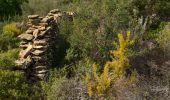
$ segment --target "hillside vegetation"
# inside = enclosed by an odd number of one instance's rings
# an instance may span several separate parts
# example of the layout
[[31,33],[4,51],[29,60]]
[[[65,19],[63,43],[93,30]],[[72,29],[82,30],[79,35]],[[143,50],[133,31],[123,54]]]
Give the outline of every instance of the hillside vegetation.
[[[170,100],[170,0],[0,0],[0,100]],[[56,46],[57,50],[55,57],[55,65],[50,67],[50,76],[47,82],[42,81],[34,83],[30,83],[26,78],[23,70],[17,70],[15,62],[18,58],[20,40],[16,37],[27,30],[26,24],[28,21],[28,15],[37,14],[41,16],[46,16],[48,12],[53,9],[59,9],[62,11],[74,12],[73,22],[63,18],[59,25],[59,32]]]

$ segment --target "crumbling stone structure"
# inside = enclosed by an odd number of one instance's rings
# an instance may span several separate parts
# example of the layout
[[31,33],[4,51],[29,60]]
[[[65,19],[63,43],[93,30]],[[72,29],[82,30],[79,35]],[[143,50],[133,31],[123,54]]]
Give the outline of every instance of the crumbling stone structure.
[[57,41],[56,43],[57,38],[57,34],[59,34],[58,24],[61,17],[65,16],[71,20],[72,20],[72,17],[73,13],[69,12],[61,12],[60,10],[56,9],[54,9],[49,12],[47,16],[43,17],[41,17],[38,15],[29,15],[28,17],[29,21],[27,23],[28,28],[26,32],[18,36],[18,37],[21,41],[20,46],[21,49],[19,54],[19,58],[16,62],[16,64],[26,71],[25,72],[25,73],[28,80],[31,81],[48,80],[49,73],[49,69],[52,65],[55,59],[54,58],[56,49],[55,45],[56,47]]

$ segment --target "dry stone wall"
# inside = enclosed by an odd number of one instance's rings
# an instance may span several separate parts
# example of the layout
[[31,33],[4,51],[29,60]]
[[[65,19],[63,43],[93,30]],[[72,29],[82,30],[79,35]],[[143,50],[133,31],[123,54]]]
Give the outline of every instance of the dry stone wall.
[[65,16],[71,20],[72,20],[73,13],[71,12],[61,12],[60,10],[56,9],[53,10],[51,10],[45,17],[41,17],[38,15],[29,15],[28,17],[29,21],[27,23],[28,28],[26,32],[18,36],[19,39],[21,40],[20,47],[19,59],[16,62],[16,64],[26,71],[25,72],[25,73],[28,80],[31,81],[48,80],[49,73],[49,69],[52,65],[55,59],[54,59],[56,48],[55,49],[56,44],[57,34],[59,34],[58,24],[61,17]]

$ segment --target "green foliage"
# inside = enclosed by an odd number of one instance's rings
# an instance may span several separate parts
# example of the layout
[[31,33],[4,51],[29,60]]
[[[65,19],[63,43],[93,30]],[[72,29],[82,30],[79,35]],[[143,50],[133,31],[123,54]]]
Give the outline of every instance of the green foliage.
[[8,32],[2,32],[4,33],[0,33],[0,51],[5,51],[9,49],[18,47],[18,39],[16,38],[12,35],[14,33]]
[[[74,13],[75,11],[77,16],[74,17],[73,24],[73,33],[68,37],[69,43],[70,43],[72,48],[75,48],[76,51],[80,51],[81,52],[81,56],[88,57],[90,57],[100,62],[103,63],[107,57],[107,51],[112,47],[111,44],[112,38],[115,34],[114,30],[112,26],[114,25],[117,26],[117,24],[112,24],[118,19],[114,20],[109,20],[114,16],[110,15],[111,11],[114,6],[115,2],[107,1],[101,1],[101,3],[98,2],[101,0],[95,0],[93,1],[83,1],[80,3],[75,3],[75,6],[73,6],[74,11]],[[109,3],[113,4],[112,7]],[[115,13],[114,13],[115,15],[117,14]],[[101,61],[98,60],[103,60]]]
[[40,99],[42,94],[43,94],[43,92],[39,86],[38,84],[28,84],[25,78],[22,73],[16,71],[0,70],[0,82],[1,80],[0,85],[0,99],[4,100],[5,99],[14,100],[12,99],[21,100]]
[[[76,66],[76,68],[73,69],[75,73],[74,72],[75,76],[74,77],[72,76],[71,78],[67,78],[67,76],[69,73],[69,72],[68,68],[71,67],[75,67],[75,66],[69,65],[71,66],[66,66],[63,68],[58,69],[56,68],[50,71],[50,78],[48,82],[47,83],[43,82],[42,83],[42,88],[46,95],[46,99],[49,100],[60,100],[74,99],[72,100],[79,99],[87,99],[88,97],[87,93],[86,95],[86,90],[84,85],[83,85],[80,83],[84,81],[83,79],[85,74],[85,72],[89,71],[89,68],[92,64],[91,60],[87,59],[77,63]],[[90,65],[86,67],[83,66],[86,65]],[[87,63],[85,62],[86,60],[87,62]],[[80,81],[81,79],[81,82]]]
[[87,99],[88,97],[85,92],[86,92],[84,88],[78,81],[74,79],[60,78],[59,79],[55,78],[55,80],[51,83],[45,84],[43,85],[44,87],[45,92],[46,90],[47,99],[45,100],[65,100],[72,99],[70,100],[83,99]]
[[16,49],[12,49],[10,50],[6,51],[8,52],[0,53],[0,69],[9,69],[14,67],[15,66],[14,62],[18,57],[18,51],[20,50]]
[[[59,1],[50,0],[47,2],[44,0],[30,0],[29,3],[24,5],[24,12],[23,10],[24,15],[33,14],[37,13],[35,14],[45,15],[49,10],[57,7],[58,8],[63,10],[72,11],[76,13],[75,18],[74,16],[73,22],[63,22],[60,26],[60,32],[64,38],[64,41],[68,42],[62,46],[66,45],[68,45],[62,49],[67,49],[69,45],[75,52],[79,52],[77,57],[91,57],[99,62],[104,63],[108,57],[108,53],[107,55],[108,50],[112,48],[111,42],[116,34],[116,32],[122,30],[126,30],[129,26],[129,22],[127,22],[131,19],[128,17],[128,13],[126,9],[128,5],[128,1],[123,2],[123,1],[119,2],[114,0],[95,0],[91,1],[75,0],[67,1],[69,0],[57,0]],[[66,50],[61,50],[64,51]],[[101,60],[103,61],[98,61]]]
[[26,0],[1,0],[0,3],[0,13],[1,17],[0,15],[0,20],[4,19],[9,18],[16,15],[21,15],[22,13],[21,5],[25,2],[29,2]]
[[166,22],[161,22],[158,27],[154,28],[150,28],[147,33],[147,34],[144,35],[144,38],[147,39],[153,39],[157,38],[160,34],[159,34],[163,29],[166,25],[168,23]]
[[[134,36],[139,39],[139,38],[141,39],[156,38],[157,35],[152,33],[158,31],[157,29],[161,22],[167,22],[169,21],[169,17],[168,17],[170,14],[168,11],[170,10],[170,1],[168,0],[132,0],[130,1],[129,2],[127,7],[126,5],[126,10],[128,13],[128,15],[130,18],[131,19],[129,25],[130,23],[130,30],[135,33]],[[124,2],[128,0],[123,0]]]
[[20,73],[16,72],[15,72],[0,70],[0,82],[1,80],[0,87],[0,96],[1,94],[0,98],[3,99],[8,99],[6,98],[11,99],[15,99],[13,98],[18,97],[18,99],[21,98],[19,99],[24,98],[22,97],[26,95],[22,95],[25,93],[25,89],[23,92],[22,89],[24,87],[21,87],[22,84],[20,83],[20,79],[23,78]]
[[170,12],[166,12],[170,9],[169,4],[170,6],[170,1],[168,0],[148,0],[150,1],[146,0],[141,0],[143,1],[139,0],[132,0],[130,7],[132,11],[133,10],[136,9],[137,10],[136,15],[140,17],[141,16],[146,16],[144,17],[149,16],[153,15],[151,14],[156,14],[156,16],[162,17],[166,17],[169,13]]
[[[0,99],[18,99],[24,100],[31,99],[35,100],[40,99],[45,99],[49,100],[58,99],[89,99],[87,92],[92,96],[99,94],[96,98],[105,97],[101,99],[110,99],[113,95],[119,97],[123,93],[127,95],[131,89],[122,89],[126,83],[126,80],[131,81],[130,85],[134,85],[133,82],[136,78],[136,74],[145,71],[149,67],[144,63],[149,61],[150,56],[145,55],[138,45],[136,47],[139,51],[132,52],[135,50],[130,51],[132,58],[139,55],[144,56],[145,62],[139,61],[137,59],[129,59],[129,47],[125,37],[122,33],[117,39],[117,32],[124,33],[128,30],[132,30],[132,36],[136,36],[136,39],[144,38],[148,40],[152,39],[153,40],[157,39],[160,49],[164,49],[164,55],[169,55],[169,28],[163,28],[167,23],[169,16],[170,4],[169,0],[47,0],[28,0],[29,3],[24,3],[28,1],[26,0],[0,0],[0,19],[13,17],[12,21],[17,20],[21,21],[22,18],[27,19],[27,15],[33,14],[37,14],[45,16],[50,10],[58,8],[62,10],[76,12],[72,22],[63,17],[59,25],[60,34],[58,36],[56,47],[57,48],[56,57],[56,66],[50,69],[51,74],[49,82],[46,83],[28,84],[23,74],[17,71],[11,71],[12,67],[15,66],[14,62],[17,58],[18,52],[18,40],[16,37],[20,32],[16,27],[16,23],[8,22],[12,24],[0,23]],[[128,66],[138,67],[137,73],[132,73],[130,78],[123,77]],[[85,81],[85,77],[86,73],[89,73],[88,85],[87,87],[82,85]],[[135,60],[137,63],[144,65],[139,69],[137,64],[132,64],[130,60]],[[147,21],[146,30],[142,33],[147,33],[141,36],[141,35],[143,28],[145,21]],[[112,42],[117,40],[120,42],[115,46]],[[98,65],[93,67],[93,71],[91,67],[94,63],[95,61]],[[140,90],[142,93],[147,91]],[[149,16],[149,20],[145,19]],[[113,49],[113,53],[109,51]],[[130,96],[134,92],[130,92]],[[102,95],[108,94],[106,97]],[[144,22],[140,23],[141,19]],[[146,51],[152,53],[153,51]],[[158,64],[157,67],[161,68]],[[22,14],[24,16],[18,16]],[[162,55],[161,51],[160,55]],[[163,57],[161,56],[157,58]],[[116,99],[120,98],[113,98]]]
[[170,53],[169,54],[170,50],[170,24],[168,23],[165,27],[160,33],[157,39],[157,40],[159,44],[160,48],[162,48],[165,53],[165,54],[169,55]]
[[71,5],[69,4],[73,1],[71,0],[56,0],[58,1],[54,0],[48,0],[48,2],[45,0],[27,0],[30,2],[28,3],[24,3],[22,7],[23,11],[23,16],[27,17],[29,14],[34,14],[43,15],[45,16],[50,10],[58,8],[64,10],[70,8]]

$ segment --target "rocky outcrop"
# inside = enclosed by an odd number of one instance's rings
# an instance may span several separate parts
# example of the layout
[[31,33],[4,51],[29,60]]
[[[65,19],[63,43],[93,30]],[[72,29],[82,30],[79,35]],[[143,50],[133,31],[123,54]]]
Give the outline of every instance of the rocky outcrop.
[[54,9],[49,12],[47,16],[43,17],[38,16],[40,15],[29,15],[28,17],[29,21],[27,23],[28,28],[26,32],[18,36],[18,37],[21,41],[20,46],[19,46],[21,49],[19,54],[19,58],[16,62],[17,65],[22,67],[25,71],[27,79],[31,81],[46,80],[48,80],[49,70],[50,66],[52,66],[54,59],[56,46],[57,34],[59,34],[58,24],[61,17],[65,16],[71,20],[72,20],[72,16],[74,14],[70,12],[61,12],[60,10],[56,9]]

